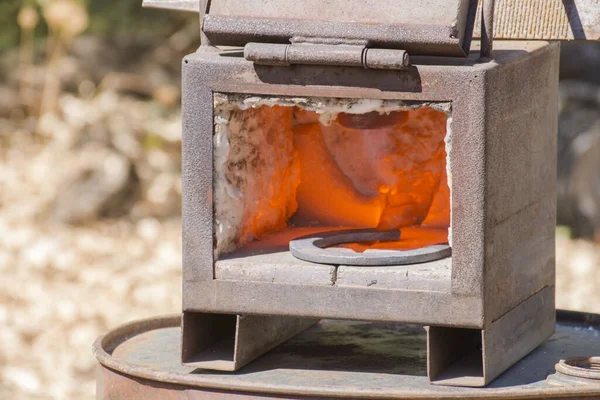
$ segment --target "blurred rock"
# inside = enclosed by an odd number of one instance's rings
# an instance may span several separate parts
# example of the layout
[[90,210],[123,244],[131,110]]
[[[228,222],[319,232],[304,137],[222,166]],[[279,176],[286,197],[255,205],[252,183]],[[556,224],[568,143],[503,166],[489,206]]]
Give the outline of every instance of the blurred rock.
[[90,145],[82,150],[72,164],[72,174],[59,186],[58,194],[54,203],[52,214],[55,220],[67,223],[80,223],[92,221],[102,217],[120,217],[126,215],[139,197],[139,180],[131,163],[128,158],[117,152],[97,145]]
[[556,303],[558,308],[598,313],[600,312],[600,293],[597,288],[600,281],[600,247],[588,241],[582,240],[572,240],[562,232],[557,231],[556,244],[556,262],[557,266],[556,277]]
[[[100,35],[80,37],[74,40],[72,51],[57,61],[57,74],[62,84],[56,109],[39,119],[39,106],[47,69],[44,51],[36,53],[33,65],[20,65],[18,50],[6,52],[0,58],[0,273],[0,399],[22,400],[93,399],[96,361],[90,351],[91,344],[98,335],[128,320],[181,311],[181,278],[180,167],[181,125],[179,99],[180,61],[183,54],[193,52],[198,31],[197,27],[189,32],[184,29],[171,39],[162,40],[139,33],[106,39]],[[103,2],[91,2],[106,8]]]
[[557,185],[558,199],[557,219],[559,224],[570,226],[573,237],[593,239],[600,231],[600,86],[588,82],[576,81],[562,81],[560,88],[560,101],[558,151],[558,180]]
[[50,0],[45,2],[43,7],[44,17],[50,29],[60,34],[61,40],[68,40],[80,34],[87,28],[89,21],[88,12],[84,5],[77,1],[71,0]]
[[39,22],[39,15],[36,8],[26,5],[21,8],[17,17],[17,22],[21,29],[29,31],[33,30]]
[[13,109],[21,103],[18,97],[18,93],[5,87],[0,86],[0,117],[9,117]]
[[155,100],[163,104],[172,106],[178,103],[180,98],[180,91],[178,87],[173,85],[162,85],[155,89],[152,95]]
[[[194,51],[188,48],[178,51],[165,44],[157,44],[154,38],[135,35],[123,35],[117,40],[105,39],[98,36],[88,36],[79,38],[74,41],[71,53],[73,58],[78,60],[79,69],[69,76],[62,74],[62,80],[64,85],[74,91],[79,82],[87,79],[97,85],[104,85],[108,88],[133,93],[146,97],[154,96],[157,91],[161,94],[159,101],[168,97],[167,104],[174,104],[171,94],[175,88],[177,100],[179,95],[178,90],[180,78],[180,59],[185,55],[185,51]],[[104,61],[98,64],[99,59]],[[167,88],[171,93],[167,93]]]
[[600,84],[600,57],[600,43],[592,42],[575,42],[561,42],[560,75],[562,79],[568,80],[577,79],[577,80]]

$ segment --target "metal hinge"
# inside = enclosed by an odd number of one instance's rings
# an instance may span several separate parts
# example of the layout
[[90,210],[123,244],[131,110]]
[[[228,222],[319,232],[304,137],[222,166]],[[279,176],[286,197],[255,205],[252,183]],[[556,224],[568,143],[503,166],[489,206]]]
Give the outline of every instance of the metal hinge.
[[326,38],[312,38],[296,37],[291,39],[289,44],[251,43],[246,44],[244,50],[245,59],[253,62],[258,65],[287,66],[298,64],[361,67],[371,69],[385,69],[398,70],[407,68],[411,65],[408,53],[403,50],[368,48],[366,42],[362,41]]

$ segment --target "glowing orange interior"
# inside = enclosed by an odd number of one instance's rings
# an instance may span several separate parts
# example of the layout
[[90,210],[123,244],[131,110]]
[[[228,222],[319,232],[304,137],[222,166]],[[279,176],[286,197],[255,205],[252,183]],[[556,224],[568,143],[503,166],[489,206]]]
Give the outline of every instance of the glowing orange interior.
[[[257,156],[257,164],[274,169],[257,183],[247,177],[243,187],[255,186],[255,199],[248,200],[244,212],[244,224],[240,233],[241,242],[255,240],[287,227],[329,227],[390,229],[412,227],[404,230],[399,242],[350,244],[344,246],[360,252],[370,248],[402,249],[415,248],[448,241],[448,229],[450,225],[450,190],[448,184],[445,143],[447,115],[428,106],[406,111],[406,118],[393,120],[393,124],[373,129],[352,129],[340,121],[341,114],[328,125],[320,124],[317,113],[304,110],[298,107],[263,106],[258,108],[235,112],[230,122],[230,129],[239,129],[234,124],[256,124],[267,142],[274,146],[269,155]],[[247,138],[238,143],[232,136],[230,142],[232,158]],[[252,162],[246,156],[244,163]],[[236,176],[227,176],[228,182]]]

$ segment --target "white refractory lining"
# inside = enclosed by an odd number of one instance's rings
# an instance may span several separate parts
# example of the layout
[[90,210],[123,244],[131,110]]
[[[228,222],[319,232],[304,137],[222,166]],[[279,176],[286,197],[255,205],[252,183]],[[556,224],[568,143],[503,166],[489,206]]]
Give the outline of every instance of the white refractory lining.
[[[295,213],[297,206],[295,195],[299,180],[300,169],[291,131],[294,107],[317,113],[320,124],[327,126],[341,113],[360,114],[376,111],[383,113],[404,110],[413,110],[429,106],[450,116],[451,103],[408,102],[392,100],[312,98],[270,97],[215,93],[214,98],[214,194],[215,259],[257,238],[251,233],[257,227],[270,231],[285,228],[288,218]],[[446,152],[450,155],[450,118],[447,119]],[[451,183],[450,165],[447,159],[448,182]]]
[[[450,210],[452,210],[452,187],[453,189],[452,180],[451,166],[452,154],[452,115],[449,113],[447,113],[448,116],[447,121],[446,136],[444,140],[445,141],[446,159],[446,169],[447,181],[448,187],[450,191]],[[450,225],[448,229],[448,242],[451,248],[452,246],[452,211],[450,214]]]

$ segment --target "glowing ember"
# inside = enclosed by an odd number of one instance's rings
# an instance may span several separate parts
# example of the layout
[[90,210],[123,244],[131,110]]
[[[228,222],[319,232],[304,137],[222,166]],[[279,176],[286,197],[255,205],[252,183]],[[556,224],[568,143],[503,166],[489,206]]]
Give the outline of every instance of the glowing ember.
[[308,124],[294,128],[294,142],[300,161],[300,183],[298,187],[296,196],[299,206],[292,220],[295,225],[304,226],[318,225],[323,226],[371,227],[377,227],[384,206],[384,202],[381,196],[370,196],[360,193],[354,186],[350,178],[346,176],[336,163],[326,146],[320,124]]
[[387,123],[373,124],[373,111],[368,111],[371,129],[353,129],[349,123],[360,119],[342,113],[323,124],[323,117],[315,112],[292,106],[262,106],[257,108],[230,111],[220,114],[227,122],[215,131],[215,206],[217,253],[229,252],[242,245],[288,226],[375,228],[385,229],[424,226],[437,229],[409,229],[399,242],[345,245],[358,252],[369,248],[406,249],[447,242],[450,222],[450,193],[446,171],[445,143],[447,115],[428,106],[394,113],[394,117],[381,116]]
[[[435,195],[439,188],[441,179],[445,174],[445,165],[446,157],[444,139],[446,131],[446,115],[429,107],[408,111],[408,119],[390,127],[370,130],[352,130],[335,123],[322,129],[325,140],[332,156],[344,175],[348,176],[357,191],[371,199],[379,199],[384,206],[377,219],[377,225],[369,226],[390,229],[421,224],[426,218]],[[449,206],[448,215],[447,226],[449,226]]]

